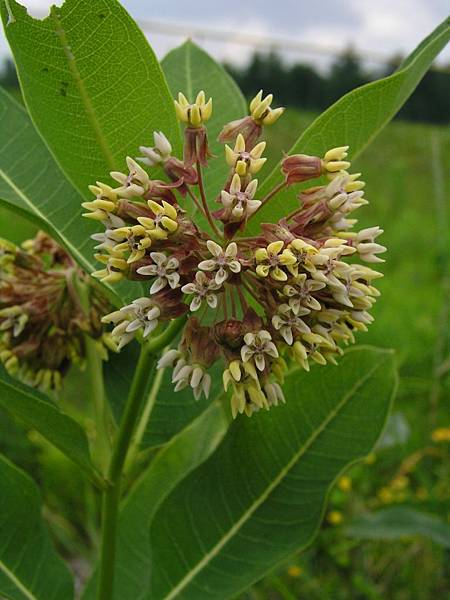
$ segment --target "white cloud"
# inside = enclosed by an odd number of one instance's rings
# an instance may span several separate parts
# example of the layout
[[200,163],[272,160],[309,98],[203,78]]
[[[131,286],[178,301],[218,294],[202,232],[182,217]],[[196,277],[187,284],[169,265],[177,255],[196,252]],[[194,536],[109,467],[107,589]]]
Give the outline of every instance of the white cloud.
[[[389,56],[399,52],[405,55],[409,54],[418,44],[437,25],[435,12],[431,11],[427,2],[419,0],[360,0],[346,0],[342,12],[342,19],[333,23],[318,23],[307,28],[302,37],[304,41],[343,48],[350,45],[363,53],[390,57]],[[441,62],[449,60],[450,54],[448,49],[440,57]],[[346,13],[351,13],[353,18],[352,25],[346,18]],[[356,26],[353,19],[357,21]]]

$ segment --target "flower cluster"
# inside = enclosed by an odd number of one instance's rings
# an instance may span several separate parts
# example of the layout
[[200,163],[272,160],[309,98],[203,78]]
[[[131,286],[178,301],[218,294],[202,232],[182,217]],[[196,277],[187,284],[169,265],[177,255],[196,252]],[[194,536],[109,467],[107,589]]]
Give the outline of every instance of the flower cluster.
[[[88,279],[74,264],[66,252],[44,233],[38,233],[36,237],[23,243],[21,248],[5,240],[0,240],[0,360],[8,372],[31,386],[49,390],[59,390],[63,378],[72,364],[82,362],[85,354],[85,335],[93,337],[105,358],[107,346],[112,347],[111,334],[104,334],[100,318],[109,305],[91,284]],[[90,309],[86,310],[79,304],[79,285],[89,290]]]
[[[149,282],[148,294],[103,319],[114,324],[112,333],[121,348],[137,335],[146,337],[162,322],[187,313],[188,319],[177,349],[166,351],[158,366],[172,366],[175,391],[190,386],[196,398],[209,392],[211,382],[210,367],[222,360],[224,389],[231,390],[232,415],[251,412],[283,402],[282,384],[288,361],[294,361],[307,371],[312,363],[335,363],[344,345],[354,341],[354,332],[364,331],[372,320],[370,310],[379,293],[372,283],[382,275],[368,265],[382,261],[378,255],[386,250],[375,239],[383,232],[377,226],[353,232],[356,221],[350,214],[366,203],[360,174],[349,173],[348,146],[333,148],[320,157],[297,154],[284,157],[281,163],[282,181],[264,197],[259,196],[257,175],[264,165],[265,142],[258,141],[264,127],[276,122],[285,109],[271,107],[272,96],[260,93],[251,101],[249,114],[224,126],[218,141],[228,142],[223,151],[230,172],[221,190],[205,190],[203,172],[211,158],[205,123],[212,117],[212,101],[201,91],[192,103],[181,92],[175,104],[178,118],[186,126],[183,159],[172,156],[172,146],[162,132],[154,132],[154,147],[140,147],[142,157],[127,159],[128,173],[110,173],[120,187],[113,188],[103,183],[90,187],[96,198],[82,205],[88,210],[85,216],[103,223],[104,231],[93,236],[97,243],[97,257],[104,267],[93,275],[109,282],[127,279]],[[245,237],[246,226],[266,203],[281,193],[297,199],[297,208],[278,222],[262,224],[258,235]],[[165,171],[165,180],[153,179],[143,166]],[[318,185],[298,191],[294,185],[319,178]]]

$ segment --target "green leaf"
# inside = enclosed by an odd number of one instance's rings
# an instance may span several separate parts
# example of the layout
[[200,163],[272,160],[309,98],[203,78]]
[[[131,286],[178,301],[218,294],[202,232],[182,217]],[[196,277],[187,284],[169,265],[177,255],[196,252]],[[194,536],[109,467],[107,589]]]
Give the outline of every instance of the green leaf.
[[23,384],[12,378],[1,367],[0,372],[0,406],[12,415],[18,418],[27,426],[37,431],[76,464],[96,483],[100,482],[99,476],[91,463],[87,438],[84,431],[78,423],[67,415],[59,411],[57,407],[51,403],[47,397],[38,391]]
[[34,236],[37,230],[36,226],[27,218],[28,214],[21,216],[11,209],[9,205],[0,199],[0,237],[7,237],[8,240],[14,243],[19,244],[25,240]]
[[210,159],[208,167],[205,171],[205,188],[210,208],[217,209],[216,198],[223,187],[229,172],[224,156],[224,145],[218,142],[217,138],[224,124],[230,121],[244,116],[247,112],[246,102],[240,90],[234,81],[219,64],[204,51],[192,42],[188,40],[179,47],[168,53],[161,63],[163,69],[173,96],[176,97],[181,90],[191,102],[199,91],[204,90],[207,98],[213,97],[213,113],[211,119],[207,123],[210,148],[215,158]]
[[[181,431],[207,408],[211,401],[202,397],[197,401],[194,397],[190,386],[174,394],[174,385],[171,381],[172,369],[166,369],[154,404],[151,408],[149,422],[142,440],[142,448],[160,446],[166,443],[175,435]],[[109,360],[104,363],[104,371],[106,391],[116,420],[119,422],[130,387],[139,355],[139,346],[136,342],[124,347],[120,354],[111,354]],[[222,366],[218,364],[211,369],[212,383],[210,398],[214,398],[220,393],[222,386],[221,372]],[[149,373],[149,379],[155,376]]]
[[93,244],[89,237],[96,229],[95,224],[81,218],[81,203],[83,199],[68,181],[34,128],[30,119],[23,107],[4,91],[0,87],[0,120],[2,124],[0,131],[0,192],[1,204],[16,209],[23,218],[29,215],[32,221],[37,224],[63,245],[75,260],[88,272],[97,269],[93,256]]
[[124,170],[126,155],[136,156],[139,144],[151,144],[153,130],[163,130],[175,146],[179,145],[178,126],[171,97],[157,59],[137,25],[116,0],[66,0],[61,8],[53,7],[49,16],[42,20],[37,20],[28,15],[25,8],[14,0],[10,0],[12,19],[8,13],[5,3],[0,4],[6,35],[14,56],[25,102],[35,125],[67,175],[84,196],[89,183],[105,179],[111,170]]
[[352,520],[346,529],[346,534],[351,537],[370,540],[379,539],[391,540],[411,536],[421,535],[429,538],[439,545],[445,548],[450,548],[450,527],[446,522],[435,515],[428,514],[407,506],[399,506],[386,508],[375,512],[359,516]]
[[[196,419],[175,436],[157,455],[134,488],[124,504],[120,516],[118,530],[118,549],[114,599],[121,600],[128,598],[142,600],[149,589],[151,559],[148,530],[153,516],[164,499],[175,486],[195,468],[207,459],[217,447],[227,430],[229,420],[220,401],[216,400]],[[95,576],[83,595],[83,600],[93,600],[95,588]]]
[[294,371],[285,382],[286,405],[248,418],[238,418],[215,453],[174,490],[155,515],[151,529],[151,546],[156,549],[152,575],[152,593],[145,598],[157,600],[210,598],[223,600],[234,596],[290,555],[310,543],[320,525],[328,492],[336,478],[347,466],[370,452],[385,423],[396,383],[393,356],[391,352],[367,348],[353,349],[344,355],[338,367],[315,368],[310,374]]
[[0,597],[11,600],[71,600],[74,596],[72,577],[60,557],[56,554],[41,518],[41,501],[38,488],[28,475],[18,469],[3,457],[0,457]]
[[[357,88],[344,96],[317,118],[302,134],[290,150],[289,154],[303,153],[321,156],[330,148],[346,145],[350,146],[350,157],[353,161],[357,156],[395,115],[410,96],[436,57],[450,39],[449,21],[447,19],[434,30],[403,63],[399,70],[390,76]],[[280,192],[265,205],[250,221],[246,230],[250,233],[257,233],[261,222],[273,222],[288,214],[298,206],[295,191],[292,186],[289,190]],[[283,179],[278,165],[259,188],[258,197],[262,198]]]
[[[99,229],[96,224],[81,217],[83,198],[66,178],[34,127],[24,108],[0,87],[0,117],[2,124],[0,131],[0,208],[8,209],[20,218],[28,221],[46,232],[64,247],[81,268],[90,273],[100,267],[94,258],[94,243],[89,237]],[[112,302],[119,305],[130,301],[136,297],[136,287],[133,282],[125,281],[113,287],[104,286]],[[10,227],[5,227],[0,234],[10,239]]]

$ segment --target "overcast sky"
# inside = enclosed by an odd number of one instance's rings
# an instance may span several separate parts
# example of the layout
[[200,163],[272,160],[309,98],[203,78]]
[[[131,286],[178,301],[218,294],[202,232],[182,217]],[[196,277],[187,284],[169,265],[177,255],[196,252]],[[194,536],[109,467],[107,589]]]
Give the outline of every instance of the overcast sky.
[[[158,0],[121,0],[123,4],[134,18],[185,24],[186,37],[191,34],[190,24],[207,29],[212,28],[235,32],[240,35],[246,32],[263,36],[277,36],[316,46],[343,48],[351,45],[362,53],[377,54],[388,57],[397,53],[407,54],[441,21],[448,15],[449,0],[275,0],[228,0],[221,2]],[[217,58],[244,64],[252,51],[251,47],[235,44],[231,36],[229,41],[219,43],[192,36]],[[182,41],[182,36],[171,36],[147,32],[148,36],[157,54],[162,57],[167,51]],[[59,0],[21,0],[32,15],[43,16],[52,3],[61,4]],[[289,53],[285,57],[301,60],[313,60],[314,53]],[[9,52],[2,32],[0,40],[0,56],[4,56]],[[450,62],[450,47],[441,54],[439,63]]]

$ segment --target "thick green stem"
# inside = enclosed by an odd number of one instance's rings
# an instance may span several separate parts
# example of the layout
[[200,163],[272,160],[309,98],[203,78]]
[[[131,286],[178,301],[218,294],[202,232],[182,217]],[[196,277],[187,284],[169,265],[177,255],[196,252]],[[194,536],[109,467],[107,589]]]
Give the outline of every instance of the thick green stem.
[[102,359],[96,341],[88,335],[85,336],[86,359],[89,378],[90,391],[89,398],[93,404],[95,420],[96,435],[94,449],[95,461],[103,474],[105,473],[108,465],[111,450],[108,427],[108,419],[104,386],[103,381],[103,370]]
[[140,412],[141,407],[148,385],[148,380],[153,364],[161,351],[177,334],[184,324],[186,317],[182,317],[172,322],[163,333],[151,341],[143,344],[120,426],[115,442],[107,477],[109,484],[103,495],[102,508],[102,531],[100,561],[97,595],[97,600],[111,600],[113,596],[118,512],[121,494],[122,475],[129,447]]

